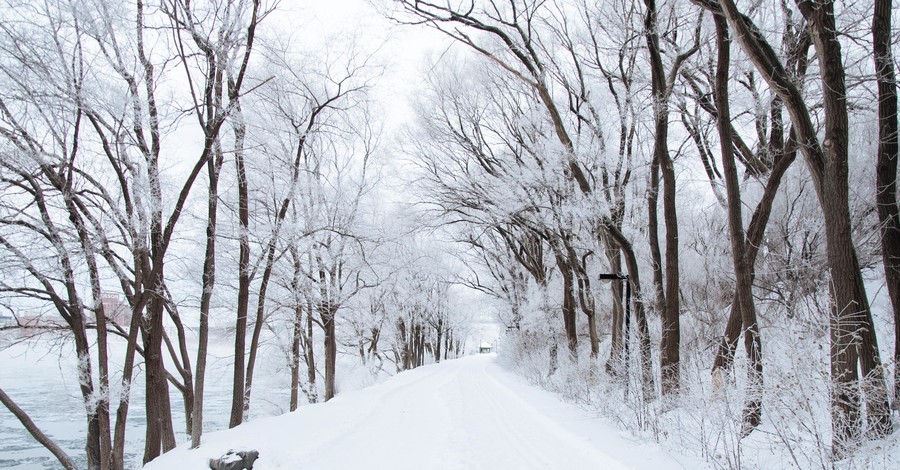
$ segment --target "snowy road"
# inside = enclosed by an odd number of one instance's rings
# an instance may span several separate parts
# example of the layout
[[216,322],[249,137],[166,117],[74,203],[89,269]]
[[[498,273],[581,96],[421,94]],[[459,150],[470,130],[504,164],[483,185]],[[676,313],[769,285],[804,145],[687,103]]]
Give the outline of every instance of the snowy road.
[[449,361],[403,373],[377,386],[339,396],[326,404],[302,407],[298,412],[252,422],[233,430],[209,434],[200,449],[190,451],[182,447],[152,462],[146,469],[204,468],[208,458],[221,456],[229,449],[257,449],[261,454],[254,469],[477,469],[615,469],[632,468],[663,469],[694,468],[698,463],[681,458],[681,463],[654,446],[634,442],[603,423],[585,416],[584,412],[559,402],[554,396],[529,386],[500,368],[488,354]]

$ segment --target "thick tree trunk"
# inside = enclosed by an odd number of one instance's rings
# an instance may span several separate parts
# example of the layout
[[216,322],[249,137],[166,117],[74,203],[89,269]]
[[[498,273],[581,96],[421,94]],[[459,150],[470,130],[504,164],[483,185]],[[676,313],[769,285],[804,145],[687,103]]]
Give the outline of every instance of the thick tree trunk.
[[[661,357],[661,390],[664,395],[678,391],[680,387],[680,314],[678,227],[676,205],[676,180],[673,160],[669,154],[668,145],[668,103],[669,91],[661,57],[657,27],[657,13],[655,0],[644,0],[647,10],[645,21],[645,34],[650,60],[655,128],[653,157],[654,165],[658,165],[662,178],[663,200],[663,218],[666,231],[665,268],[665,289],[663,293],[664,308],[662,312]],[[651,225],[651,238],[654,230]],[[675,63],[676,71],[679,64]]]
[[[887,394],[873,322],[851,233],[848,178],[849,130],[844,72],[840,45],[837,34],[833,1],[811,4],[804,1],[801,5],[801,11],[812,24],[812,35],[821,70],[825,110],[824,179],[827,189],[822,196],[826,231],[827,249],[835,300],[832,336],[832,377],[837,388],[835,404],[842,409],[845,397],[856,402],[858,395],[855,390],[845,390],[845,385],[856,389],[856,366],[849,364],[858,357],[861,367],[861,377],[866,403],[866,412],[869,428],[874,435],[881,436],[889,432],[892,426]],[[855,432],[837,428],[836,455],[842,455],[841,448],[855,440]],[[848,409],[848,424],[853,427],[859,415]],[[847,442],[840,441],[846,434]]]
[[[789,141],[793,147],[777,157],[760,201],[750,222],[746,236],[747,241],[745,253],[746,263],[750,270],[752,279],[755,275],[755,264],[759,250],[762,245],[766,227],[778,189],[785,173],[796,158],[796,142],[791,131],[792,137]],[[721,382],[723,373],[731,369],[740,334],[743,328],[742,315],[739,302],[735,293],[724,335],[720,341],[714,361],[712,371],[716,381]]]
[[[101,295],[99,273],[91,251],[87,253],[92,288],[97,334],[98,365],[100,389],[106,391],[110,390],[109,383],[108,336],[106,324],[106,316]],[[94,402],[93,409],[88,409],[88,414],[94,416],[97,422],[99,459],[97,465],[100,470],[108,470],[112,462],[112,442],[109,400],[108,394],[104,393]]]
[[881,242],[883,263],[888,294],[892,305],[895,330],[894,377],[894,407],[897,408],[900,401],[900,363],[900,209],[897,197],[897,172],[900,149],[898,142],[898,104],[895,69],[891,48],[891,24],[892,0],[876,0],[872,25],[873,47],[878,94],[879,126],[879,141],[876,168],[876,201],[882,237]]
[[144,353],[146,382],[145,403],[147,418],[147,423],[144,460],[145,464],[161,454],[175,448],[174,428],[172,422],[168,385],[168,379],[162,354],[163,330],[163,298],[159,292],[162,288],[161,279],[157,279],[154,284],[155,288],[147,305],[147,314],[144,324]]
[[[786,142],[783,136],[782,98],[776,96],[771,103],[771,132],[769,140],[769,153],[774,160],[763,194],[754,212],[746,234],[747,241],[745,255],[753,276],[755,277],[755,265],[758,252],[761,247],[773,204],[784,175],[796,158],[798,149],[796,133],[792,127]],[[725,332],[717,351],[712,370],[715,381],[719,382],[723,380],[722,376],[731,368],[742,327],[740,306],[735,293]],[[807,38],[793,47],[788,46],[791,52],[787,59],[788,68],[796,71],[795,76],[797,81],[801,81],[806,74],[808,63],[807,54],[811,44]],[[792,44],[791,33],[786,25],[785,44]]]
[[678,226],[675,199],[675,176],[673,163],[666,150],[666,157],[661,165],[663,177],[663,193],[664,216],[666,231],[666,293],[665,297],[666,305],[662,321],[663,325],[663,332],[661,336],[661,372],[663,393],[676,392],[680,389],[680,298],[678,246]]

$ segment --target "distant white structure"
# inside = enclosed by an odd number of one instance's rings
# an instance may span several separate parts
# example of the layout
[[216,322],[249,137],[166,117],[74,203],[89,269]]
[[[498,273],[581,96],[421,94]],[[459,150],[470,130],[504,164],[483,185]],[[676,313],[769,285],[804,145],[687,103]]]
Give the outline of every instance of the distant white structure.
[[132,317],[130,308],[126,303],[122,301],[118,295],[104,293],[100,295],[106,317],[109,321],[113,321],[118,324],[127,327],[130,323]]
[[466,341],[466,354],[474,354],[483,353],[482,349],[486,347],[490,349],[484,353],[497,352],[497,343],[501,335],[501,325],[493,321],[489,322],[476,322],[470,325],[471,329]]
[[9,315],[4,314],[0,314],[0,328],[14,326],[17,324],[15,318]]

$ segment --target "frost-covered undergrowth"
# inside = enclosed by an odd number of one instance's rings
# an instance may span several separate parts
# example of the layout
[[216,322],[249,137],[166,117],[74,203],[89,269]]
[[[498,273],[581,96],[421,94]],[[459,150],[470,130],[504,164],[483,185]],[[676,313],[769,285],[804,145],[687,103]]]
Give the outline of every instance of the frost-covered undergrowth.
[[[604,365],[609,353],[608,336],[598,360],[590,360],[586,349],[581,350],[577,363],[567,360],[563,346],[559,348],[558,368],[554,374],[547,376],[551,364],[549,341],[541,341],[536,334],[526,339],[507,337],[500,352],[502,364],[532,382],[558,394],[641,438],[658,442],[664,447],[702,458],[720,468],[879,469],[900,467],[900,431],[884,439],[864,442],[852,456],[836,462],[831,457],[831,423],[828,404],[829,384],[829,338],[825,320],[806,309],[787,318],[782,310],[760,309],[764,365],[763,423],[748,437],[740,439],[746,363],[743,353],[739,348],[733,371],[720,387],[714,387],[710,371],[715,351],[713,340],[720,334],[719,325],[693,320],[689,314],[682,317],[681,393],[677,395],[644,402],[635,391],[641,387],[634,372],[627,381],[606,373]],[[873,309],[878,324],[883,359],[886,363],[886,379],[892,372],[893,347],[886,339],[893,339],[892,323],[877,301]],[[658,362],[659,322],[650,320],[654,362]],[[631,369],[637,371],[637,360],[632,353]],[[580,346],[587,349],[587,338],[582,338]],[[895,428],[900,429],[900,424],[895,415]],[[654,374],[658,382],[658,364]]]

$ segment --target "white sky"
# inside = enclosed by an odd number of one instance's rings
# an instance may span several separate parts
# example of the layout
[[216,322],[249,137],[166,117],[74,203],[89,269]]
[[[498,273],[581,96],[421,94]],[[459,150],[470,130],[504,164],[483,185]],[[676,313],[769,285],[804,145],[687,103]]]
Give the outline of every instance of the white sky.
[[278,5],[278,10],[272,20],[276,25],[297,36],[300,40],[312,43],[323,43],[326,50],[329,43],[340,47],[340,42],[347,41],[357,38],[363,50],[377,52],[375,59],[378,64],[385,66],[385,74],[376,86],[374,96],[386,107],[384,118],[388,133],[409,117],[408,97],[414,94],[427,58],[447,48],[451,42],[446,36],[432,29],[420,26],[399,26],[386,18],[376,9],[375,3],[389,4],[389,0],[282,0]]

